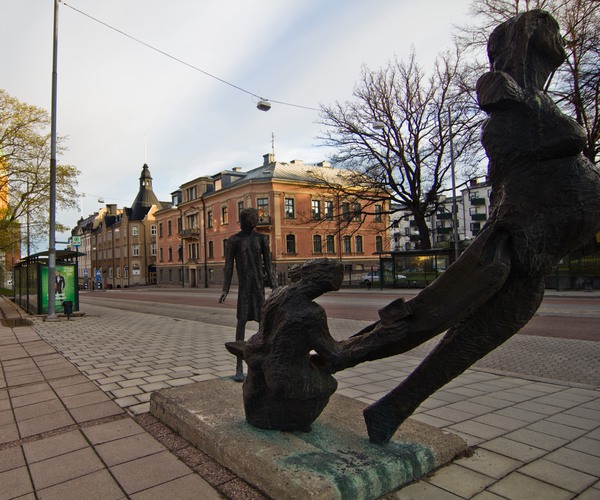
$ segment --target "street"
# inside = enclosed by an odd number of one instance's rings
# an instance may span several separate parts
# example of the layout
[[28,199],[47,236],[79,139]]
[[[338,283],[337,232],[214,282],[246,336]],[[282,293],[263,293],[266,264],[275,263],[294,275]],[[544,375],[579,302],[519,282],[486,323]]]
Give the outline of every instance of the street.
[[[220,287],[216,286],[204,289],[150,287],[101,291],[91,291],[80,292],[81,303],[92,301],[111,301],[111,306],[119,308],[188,319],[196,319],[197,311],[176,307],[165,307],[165,305],[196,306],[213,310],[212,318],[215,323],[230,327],[235,325],[235,314],[220,314],[218,312],[236,308],[237,294],[234,288],[224,304],[218,304],[218,299],[221,293]],[[518,334],[527,335],[593,341],[600,341],[600,299],[593,295],[590,299],[585,296],[569,297],[547,296],[533,319]],[[416,294],[418,290],[343,289],[338,292],[333,292],[321,297],[317,300],[325,309],[329,318],[368,321],[374,321],[378,318],[377,311],[382,307],[399,296],[409,298]],[[133,305],[122,301],[137,301],[139,309],[132,309]]]

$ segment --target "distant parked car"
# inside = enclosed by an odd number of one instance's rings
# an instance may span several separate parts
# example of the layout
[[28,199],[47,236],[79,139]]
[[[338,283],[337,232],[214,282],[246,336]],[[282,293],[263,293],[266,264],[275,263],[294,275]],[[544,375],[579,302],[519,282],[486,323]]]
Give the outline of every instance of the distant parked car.
[[[369,286],[375,283],[376,284],[380,283],[380,276],[379,271],[372,271],[362,276],[361,281],[362,286]],[[396,274],[396,280],[406,279],[406,276],[401,274]]]

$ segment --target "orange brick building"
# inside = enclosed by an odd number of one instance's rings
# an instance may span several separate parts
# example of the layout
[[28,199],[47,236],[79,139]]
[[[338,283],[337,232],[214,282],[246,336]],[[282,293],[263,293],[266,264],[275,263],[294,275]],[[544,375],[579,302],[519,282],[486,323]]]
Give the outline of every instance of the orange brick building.
[[243,208],[253,207],[259,210],[258,231],[268,236],[274,265],[280,284],[287,282],[287,268],[312,258],[327,257],[340,259],[346,267],[347,279],[379,265],[379,253],[389,251],[389,232],[388,207],[383,204],[371,205],[337,195],[321,181],[328,178],[329,184],[342,182],[339,169],[332,168],[326,161],[312,166],[297,160],[288,163],[275,161],[274,156],[267,153],[261,166],[245,173],[238,168],[221,172],[209,177],[200,177],[184,184],[172,194],[173,206],[154,213],[158,230],[157,284],[199,287],[222,283],[225,251],[228,238],[240,231],[239,214]]

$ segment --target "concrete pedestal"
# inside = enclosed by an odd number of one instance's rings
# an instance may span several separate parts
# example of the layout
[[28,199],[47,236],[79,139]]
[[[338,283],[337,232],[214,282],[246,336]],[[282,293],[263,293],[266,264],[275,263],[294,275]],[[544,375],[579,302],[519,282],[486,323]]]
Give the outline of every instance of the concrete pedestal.
[[269,496],[278,500],[306,498],[315,499],[373,499],[397,489],[450,461],[466,449],[466,442],[457,436],[411,419],[404,423],[387,445],[376,445],[369,442],[362,414],[365,404],[348,397],[335,395],[308,433],[268,431],[255,428],[246,422],[243,408],[242,385],[228,378],[212,380],[153,392],[150,403],[150,412],[195,446]]

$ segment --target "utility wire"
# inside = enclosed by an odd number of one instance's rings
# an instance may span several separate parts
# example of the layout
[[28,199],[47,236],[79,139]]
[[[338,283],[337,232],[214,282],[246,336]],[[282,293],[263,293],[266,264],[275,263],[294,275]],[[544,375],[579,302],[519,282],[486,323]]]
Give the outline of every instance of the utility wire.
[[125,32],[85,12],[62,1],[61,3],[67,7],[88,18],[124,36],[144,46],[188,67],[218,81],[261,100],[266,100],[273,103],[305,109],[316,111],[321,111],[317,108],[306,106],[275,100],[264,98],[256,94],[206,71],[176,57]]

